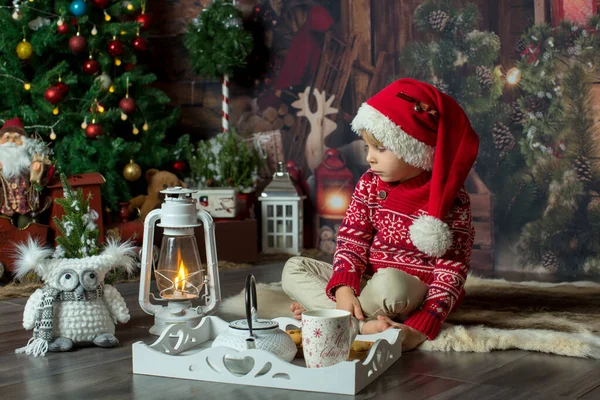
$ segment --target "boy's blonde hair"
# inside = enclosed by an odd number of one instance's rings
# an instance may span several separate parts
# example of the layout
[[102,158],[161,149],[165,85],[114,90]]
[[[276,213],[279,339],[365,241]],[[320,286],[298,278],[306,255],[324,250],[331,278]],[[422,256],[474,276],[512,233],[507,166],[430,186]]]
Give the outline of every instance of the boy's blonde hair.
[[383,143],[382,143],[370,132],[366,130],[361,130],[362,135],[363,139],[364,140],[371,143],[377,147],[385,147]]

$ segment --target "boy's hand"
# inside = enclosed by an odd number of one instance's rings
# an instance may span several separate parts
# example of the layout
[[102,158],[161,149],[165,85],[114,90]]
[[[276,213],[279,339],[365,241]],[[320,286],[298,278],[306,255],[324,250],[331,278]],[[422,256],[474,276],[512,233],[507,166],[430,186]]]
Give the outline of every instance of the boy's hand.
[[351,287],[347,286],[341,286],[336,289],[335,293],[336,301],[336,309],[339,309],[348,311],[359,320],[363,320],[364,318],[363,312],[359,301],[355,295],[354,291]]

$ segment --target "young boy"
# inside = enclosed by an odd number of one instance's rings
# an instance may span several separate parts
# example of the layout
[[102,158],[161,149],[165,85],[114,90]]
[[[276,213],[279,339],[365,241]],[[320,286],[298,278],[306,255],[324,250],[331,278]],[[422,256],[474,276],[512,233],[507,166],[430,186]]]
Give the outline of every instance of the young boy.
[[282,278],[283,289],[295,301],[290,307],[298,319],[305,309],[334,308],[349,310],[359,321],[362,334],[375,333],[393,327],[403,329],[403,350],[413,349],[427,339],[434,339],[447,315],[460,304],[465,294],[463,287],[468,273],[475,228],[471,224],[470,199],[463,186],[477,156],[479,140],[463,110],[452,98],[428,84],[411,79],[400,79],[385,88],[362,105],[352,123],[352,129],[364,139],[368,148],[367,160],[371,168],[360,178],[339,231],[333,265],[303,257],[293,257],[285,265]]

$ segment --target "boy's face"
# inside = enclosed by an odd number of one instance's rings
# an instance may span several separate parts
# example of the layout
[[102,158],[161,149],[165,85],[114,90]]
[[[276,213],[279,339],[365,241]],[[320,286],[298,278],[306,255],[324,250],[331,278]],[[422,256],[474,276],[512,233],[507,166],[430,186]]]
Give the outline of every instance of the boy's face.
[[420,175],[424,170],[413,166],[400,159],[390,150],[376,143],[371,139],[371,135],[362,132],[361,135],[366,144],[365,145],[368,150],[366,159],[370,166],[372,171],[383,181],[389,183],[403,181]]

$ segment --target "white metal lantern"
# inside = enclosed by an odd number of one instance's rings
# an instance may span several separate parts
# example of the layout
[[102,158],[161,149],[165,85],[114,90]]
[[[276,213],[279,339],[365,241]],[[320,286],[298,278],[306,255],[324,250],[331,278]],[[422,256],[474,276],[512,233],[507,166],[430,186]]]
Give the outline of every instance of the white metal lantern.
[[[147,313],[155,316],[155,324],[150,330],[151,334],[160,335],[171,324],[185,324],[190,327],[197,326],[202,317],[215,311],[221,299],[218,271],[214,223],[212,218],[205,210],[197,210],[196,202],[191,196],[197,191],[175,187],[160,191],[165,195],[165,200],[160,209],[150,212],[144,222],[144,235],[142,252],[139,303],[142,309]],[[150,291],[155,223],[160,220],[157,226],[165,228],[158,263],[154,269],[155,278],[160,298],[151,295],[155,300],[167,302],[166,307],[150,303]],[[203,270],[193,229],[202,225],[204,230],[207,265],[207,270]],[[199,298],[204,301],[204,305],[192,307],[192,301]]]
[[264,253],[284,253],[298,255],[302,252],[303,232],[303,201],[305,197],[299,195],[287,171],[284,171],[283,162],[278,162],[278,171],[274,173],[272,181],[264,190],[259,198],[262,212],[262,249]]

